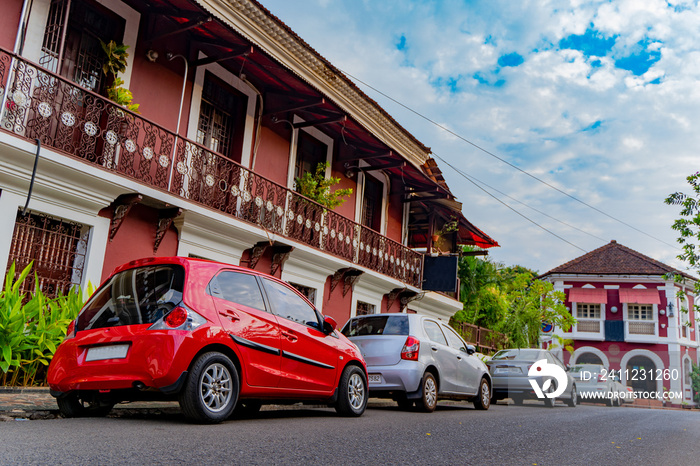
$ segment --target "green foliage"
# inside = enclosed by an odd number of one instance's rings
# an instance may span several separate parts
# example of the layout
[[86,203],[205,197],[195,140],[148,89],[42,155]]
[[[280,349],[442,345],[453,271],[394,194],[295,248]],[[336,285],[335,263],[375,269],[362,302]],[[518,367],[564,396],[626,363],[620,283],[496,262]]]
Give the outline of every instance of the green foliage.
[[566,331],[576,322],[564,305],[565,296],[563,292],[554,291],[551,283],[540,280],[532,280],[528,274],[524,273],[516,276],[507,294],[510,305],[508,313],[501,327],[500,331],[508,335],[511,347],[532,347],[537,346],[542,322],[549,322]]
[[573,345],[574,341],[571,339],[566,339],[558,335],[554,334],[552,335],[553,343],[547,348],[551,350],[562,348],[567,351],[572,356],[575,350]]
[[[459,263],[459,276],[461,285],[460,298],[464,304],[463,310],[456,313],[452,320],[459,322],[465,322],[487,328],[505,334],[508,338],[508,346],[517,347],[532,347],[538,344],[542,322],[550,322],[566,331],[573,325],[574,319],[563,304],[565,297],[563,293],[553,291],[553,284],[535,279],[538,273],[521,266],[507,266],[474,256],[463,256]],[[565,348],[571,345],[563,341],[559,343]],[[465,247],[465,253],[474,249]]]
[[2,350],[0,357],[0,382],[5,385],[45,385],[46,371],[59,343],[65,338],[68,325],[75,319],[84,302],[82,290],[72,291],[65,295],[60,294],[55,298],[46,297],[37,286],[31,296],[21,292],[20,287],[30,272],[32,263],[23,269],[18,278],[14,281],[15,267],[13,263],[6,274],[5,288],[0,293],[0,346]]
[[127,59],[129,55],[127,51],[129,46],[122,44],[118,44],[113,40],[106,44],[100,40],[101,46],[107,58],[102,68],[105,75],[109,76],[110,74],[116,77],[118,74],[126,71]]
[[700,365],[692,364],[692,370],[690,374],[693,397],[695,401],[700,403]]
[[133,95],[129,89],[121,87],[123,85],[123,81],[119,78],[115,78],[113,85],[107,88],[107,97],[114,102],[125,107],[133,112],[138,113],[139,104],[132,103]]
[[[505,316],[508,307],[500,273],[502,265],[491,262],[489,259],[480,259],[474,256],[462,256],[459,262],[458,274],[460,281],[460,297],[464,305],[463,309],[455,314],[454,319],[458,322],[464,322],[488,328],[495,329]],[[464,251],[471,251],[475,248],[465,247]]]
[[313,200],[329,209],[333,209],[346,201],[345,197],[350,196],[353,192],[352,188],[337,189],[331,192],[331,188],[340,182],[340,179],[336,177],[325,178],[325,173],[329,165],[325,162],[318,164],[314,173],[305,173],[299,178],[295,179],[298,192],[302,195]]
[[458,224],[458,220],[453,216],[449,221],[445,222],[443,226],[439,230],[435,231],[436,236],[437,235],[444,235],[458,230],[459,225]]
[[102,69],[105,75],[112,78],[112,83],[107,89],[107,97],[119,105],[123,106],[132,111],[138,113],[139,104],[132,103],[133,95],[129,89],[123,87],[124,81],[118,75],[126,71],[128,54],[127,50],[129,46],[122,44],[118,44],[113,40],[106,44],[100,40],[102,48],[106,56],[106,60]]
[[692,194],[688,195],[678,192],[671,194],[665,199],[665,203],[669,205],[679,205],[682,207],[680,212],[681,218],[674,221],[672,228],[678,232],[680,236],[677,238],[677,242],[682,245],[683,253],[677,256],[679,259],[689,263],[692,268],[700,269],[700,257],[697,243],[700,242],[700,172],[691,175],[686,178],[688,183],[692,189]]

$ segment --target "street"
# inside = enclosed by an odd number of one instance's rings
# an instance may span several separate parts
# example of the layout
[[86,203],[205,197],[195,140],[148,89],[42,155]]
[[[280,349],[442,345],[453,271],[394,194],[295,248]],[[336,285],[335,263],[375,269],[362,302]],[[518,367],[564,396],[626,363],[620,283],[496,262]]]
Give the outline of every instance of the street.
[[700,453],[700,415],[692,410],[659,410],[581,405],[574,409],[559,405],[552,409],[535,403],[518,406],[496,405],[486,412],[475,411],[470,403],[439,404],[435,413],[404,412],[392,406],[370,408],[361,418],[339,418],[332,409],[310,408],[263,411],[253,419],[236,420],[217,425],[186,424],[177,412],[154,416],[142,411],[121,418],[43,420],[0,423],[0,464],[293,464],[507,464],[530,465],[566,464],[697,464]]

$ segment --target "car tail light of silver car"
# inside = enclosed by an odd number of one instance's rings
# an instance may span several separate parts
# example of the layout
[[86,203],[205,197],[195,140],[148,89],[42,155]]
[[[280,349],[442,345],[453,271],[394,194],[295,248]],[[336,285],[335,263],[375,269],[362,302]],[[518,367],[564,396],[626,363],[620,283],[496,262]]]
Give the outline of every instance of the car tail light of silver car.
[[401,359],[406,360],[415,360],[417,361],[419,357],[420,341],[416,338],[412,336],[408,336],[404,345],[401,351]]
[[180,305],[171,310],[169,313],[149,327],[149,330],[183,330],[192,331],[204,324],[207,320],[197,313],[183,305]]

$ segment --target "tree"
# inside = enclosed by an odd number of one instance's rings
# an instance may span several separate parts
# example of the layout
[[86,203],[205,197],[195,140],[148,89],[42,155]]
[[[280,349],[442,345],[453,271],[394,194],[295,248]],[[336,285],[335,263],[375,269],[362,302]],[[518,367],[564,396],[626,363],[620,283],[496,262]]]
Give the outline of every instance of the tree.
[[678,231],[680,235],[677,240],[682,246],[683,253],[677,256],[680,259],[689,263],[692,268],[700,269],[700,257],[696,243],[700,242],[700,172],[691,175],[686,178],[692,189],[692,195],[687,195],[681,192],[677,192],[670,195],[665,199],[665,203],[669,205],[678,205],[682,206],[680,214],[682,218],[675,220],[671,228]]
[[[453,318],[458,322],[464,322],[494,329],[503,318],[508,306],[505,294],[502,291],[502,280],[500,274],[501,264],[495,263],[488,259],[483,259],[473,256],[462,256],[459,261],[458,275],[460,280],[460,298],[464,305],[462,310],[457,312]],[[466,245],[462,251],[469,252],[475,249]]]
[[540,280],[532,280],[528,273],[520,273],[514,280],[510,289],[507,294],[510,305],[504,320],[500,326],[499,330],[507,335],[511,347],[536,347],[539,341],[540,327],[543,322],[549,322],[565,331],[569,329],[575,321],[564,305],[565,296],[563,292],[553,290],[553,284]]

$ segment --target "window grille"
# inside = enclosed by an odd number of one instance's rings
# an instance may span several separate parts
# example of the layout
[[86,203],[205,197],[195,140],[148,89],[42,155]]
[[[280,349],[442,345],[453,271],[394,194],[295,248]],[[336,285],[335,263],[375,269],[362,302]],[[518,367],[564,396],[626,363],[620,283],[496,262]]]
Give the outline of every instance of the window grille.
[[373,314],[375,313],[375,305],[360,301],[357,301],[356,312],[357,316]]
[[20,211],[17,215],[9,257],[8,267],[15,262],[15,277],[33,260],[33,266],[22,286],[22,291],[29,292],[33,291],[37,282],[43,293],[50,297],[54,297],[61,293],[66,294],[73,286],[81,284],[85,262],[89,233],[89,228],[81,224],[51,217],[47,215],[36,213],[29,213],[24,217]]

